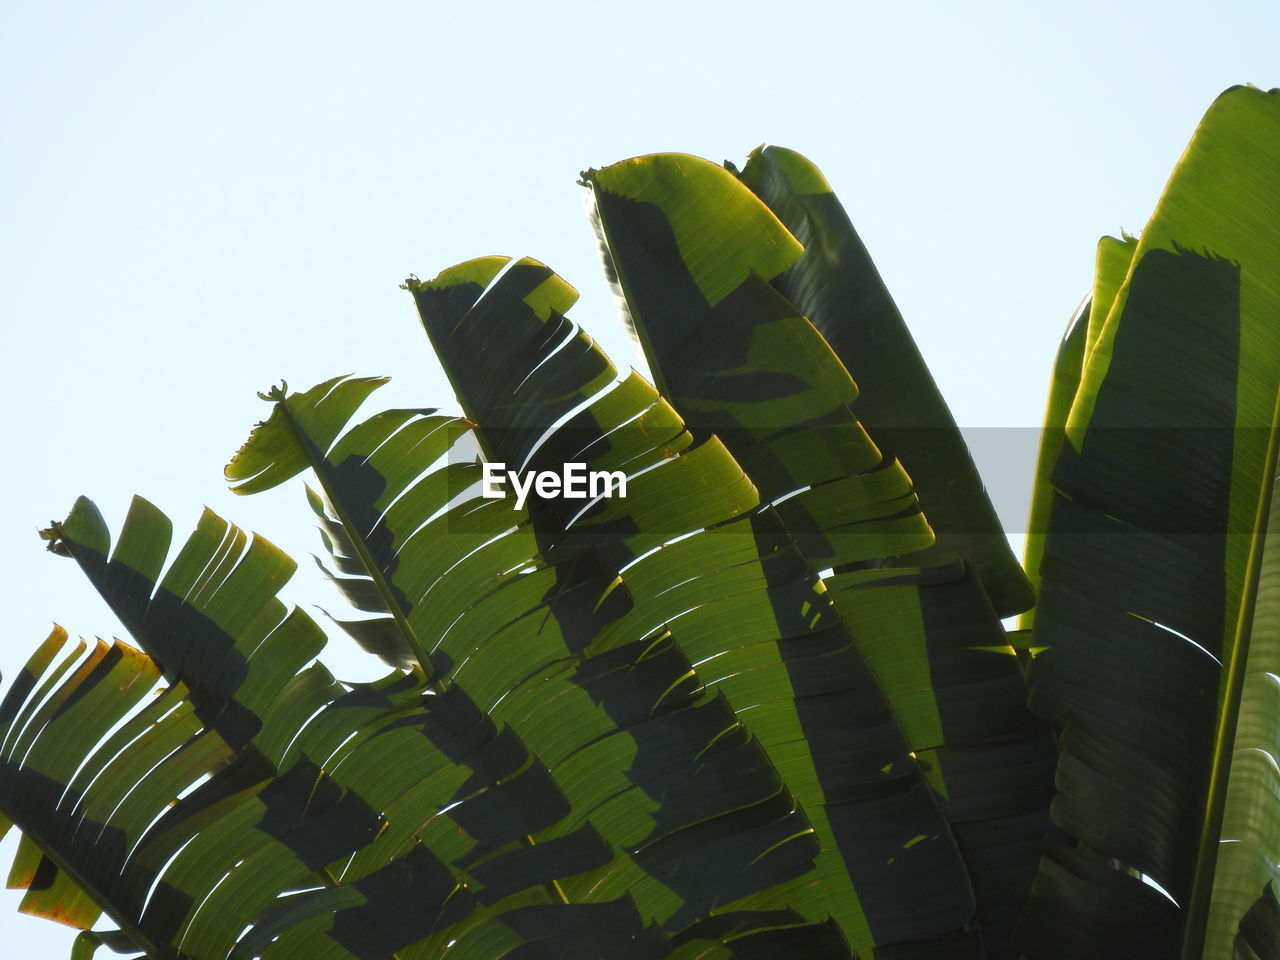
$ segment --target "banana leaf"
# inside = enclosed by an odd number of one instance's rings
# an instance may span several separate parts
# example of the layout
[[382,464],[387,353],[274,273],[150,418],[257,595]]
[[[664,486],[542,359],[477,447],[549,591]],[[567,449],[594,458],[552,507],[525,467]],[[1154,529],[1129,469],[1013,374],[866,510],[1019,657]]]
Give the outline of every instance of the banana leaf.
[[[834,888],[830,910],[855,948],[948,935],[966,923],[973,905],[949,832],[895,727],[879,718],[869,724],[843,712],[841,702],[853,695],[875,702],[874,683],[820,583],[788,542],[787,515],[814,508],[802,503],[776,504],[689,541],[674,542],[684,531],[669,528],[670,541],[651,559],[631,548],[627,553],[644,559],[620,570],[624,584],[645,583],[646,590],[631,589],[636,608],[624,617],[651,623],[657,614],[647,597],[688,606],[678,620],[667,619],[673,635],[705,681],[753,712],[748,723],[808,812],[820,846],[816,869]],[[595,424],[586,417],[635,379],[612,391],[598,385],[617,380],[612,366],[600,369],[597,350],[579,346],[560,314],[572,299],[545,311],[522,309],[507,284],[540,305],[551,280],[538,265],[522,260],[480,298],[482,286],[464,274],[451,273],[413,288],[426,328],[469,418],[477,423],[481,446],[494,458],[539,467],[600,453],[587,464],[595,469],[612,467],[613,425],[636,413],[626,408]],[[846,517],[847,531],[821,531],[812,539],[865,560],[880,554],[887,538],[919,543],[927,535],[900,474],[886,469],[867,483],[884,494],[858,517]],[[557,388],[546,402],[507,370],[531,343],[544,344],[552,362],[583,368],[572,384],[587,382],[601,397],[572,414],[568,408],[589,390]],[[739,580],[760,563],[770,589],[754,608],[747,594],[725,603],[703,603],[689,574],[700,552],[714,568],[730,565]],[[544,515],[555,504],[533,505],[534,526],[548,537],[557,536],[562,522]],[[805,661],[826,666],[822,685],[812,688]],[[816,385],[814,393],[844,388],[847,377]],[[674,486],[655,506],[668,511],[678,493]],[[840,743],[865,742],[854,759]],[[930,911],[920,911],[920,890],[929,890]],[[741,638],[741,653],[725,650],[730,637]],[[563,418],[555,439],[542,434]],[[658,401],[651,391],[636,411]],[[671,579],[650,579],[663,566]],[[720,440],[704,436],[699,450]],[[487,358],[484,369],[474,363],[477,354]],[[634,489],[625,502],[635,511]],[[918,891],[913,904],[906,891]]]
[[[1280,855],[1272,782],[1252,763],[1277,751],[1266,675],[1280,670],[1266,632],[1274,614],[1267,542],[1275,461],[1275,417],[1280,368],[1280,227],[1271,212],[1280,196],[1280,93],[1233,87],[1211,106],[1137,243],[1116,244],[1100,267],[1083,366],[1056,457],[1041,461],[1052,496],[1039,571],[1042,595],[1035,615],[1034,643],[1046,649],[1032,664],[1032,705],[1062,733],[1053,818],[1068,838],[1051,851],[1034,886],[1025,929],[1028,956],[1226,957]],[[1269,815],[1249,814],[1260,802]]]
[[959,431],[903,319],[840,202],[817,166],[800,154],[775,145],[755,149],[738,178],[761,199],[805,249],[798,259],[770,281],[814,326],[860,388],[852,411],[886,457],[898,459],[912,479],[937,542],[925,551],[904,559],[908,565],[935,566],[962,558],[971,565],[1000,617],[1012,615],[1030,607],[1034,599]]
[[[1040,838],[1047,827],[1053,752],[1047,730],[1027,713],[1022,675],[982,579],[984,573],[1016,611],[1026,604],[1026,581],[1013,561],[961,441],[882,286],[854,298],[850,290],[879,280],[836,202],[811,164],[789,151],[756,152],[743,178],[752,185],[770,179],[769,195],[811,246],[799,253],[797,240],[742,182],[709,162],[678,155],[647,156],[588,173],[603,251],[651,365],[696,434],[719,436],[756,483],[834,602],[844,628],[874,673],[965,858],[977,905],[965,927],[981,932],[987,957],[1011,956],[1010,935],[1040,855]],[[855,415],[868,401],[825,338],[783,291],[795,292],[824,313],[829,331],[841,332],[848,350],[863,336],[895,356],[897,376],[923,384],[920,406],[907,405],[906,421],[865,426]],[[884,527],[885,536],[870,539],[886,515],[899,518],[919,509],[905,470],[872,441],[880,435],[911,453],[933,477],[969,477],[980,496],[936,501],[950,536],[942,549],[909,538],[899,525]],[[930,489],[919,489],[920,504],[928,515]],[[937,435],[936,447],[920,440]]]

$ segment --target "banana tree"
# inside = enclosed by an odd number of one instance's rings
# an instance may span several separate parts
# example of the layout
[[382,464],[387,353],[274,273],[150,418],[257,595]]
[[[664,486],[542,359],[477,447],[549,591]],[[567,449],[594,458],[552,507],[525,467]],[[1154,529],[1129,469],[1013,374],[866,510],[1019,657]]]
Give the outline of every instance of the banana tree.
[[607,273],[653,376],[623,375],[568,315],[577,293],[543,263],[487,256],[405,284],[464,416],[401,408],[357,417],[384,379],[342,376],[296,393],[283,384],[261,394],[270,411],[224,470],[237,494],[299,482],[326,542],[325,572],[353,611],[332,620],[389,671],[375,683],[342,682],[320,663],[325,630],[277,597],[296,564],[271,544],[208,512],[176,549],[170,520],[139,497],[115,536],[87,498],[43,534],[52,552],[73,558],[131,634],[131,642],[75,643],[55,628],[0,701],[0,825],[22,831],[9,885],[26,890],[20,909],[81,928],[73,958],[108,949],[160,958],[833,958],[1280,957],[1280,593],[1280,553],[1266,535],[1272,508],[1280,339],[1280,94],[1233,87],[1211,106],[1141,238],[1102,241],[1094,290],[1062,342],[1046,414],[1025,567],[1014,559],[964,442],[863,245],[818,168],[789,149],[760,148],[742,168],[666,153],[583,173]]

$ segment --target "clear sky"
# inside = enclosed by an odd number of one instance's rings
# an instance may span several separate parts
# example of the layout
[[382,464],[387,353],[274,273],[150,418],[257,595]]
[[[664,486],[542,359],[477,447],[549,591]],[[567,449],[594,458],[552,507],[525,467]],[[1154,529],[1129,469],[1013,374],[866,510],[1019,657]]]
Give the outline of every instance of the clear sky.
[[[636,362],[601,277],[577,172],[642,153],[672,150],[737,161],[762,141],[796,148],[821,164],[869,247],[961,425],[969,428],[1038,426],[1053,354],[1067,317],[1089,285],[1099,235],[1141,229],[1197,121],[1215,95],[1233,83],[1280,86],[1280,6],[1266,2],[887,3],[843,2],[452,3],[18,2],[0,6],[0,314],[4,319],[10,403],[0,554],[10,613],[0,654],[6,682],[57,619],[74,634],[109,636],[121,630],[71,562],[45,553],[35,533],[84,493],[96,500],[115,531],[135,491],[167,511],[182,538],[205,505],[275,541],[304,563],[319,544],[298,484],[247,499],[227,494],[220,469],[267,407],[254,393],[285,377],[297,389],[342,372],[392,375],[375,404],[451,407],[452,397],[399,282],[481,254],[532,255],[552,265],[583,293],[573,314],[623,367]],[[15,914],[18,894],[0,892],[0,932],[6,956],[64,957],[71,931]],[[1029,482],[1025,458],[1000,456],[1001,441],[977,453],[990,487],[1013,503]],[[380,673],[339,634],[323,659],[342,677]],[[308,572],[289,585],[286,600],[336,607],[335,594]],[[13,838],[0,847],[6,871]]]

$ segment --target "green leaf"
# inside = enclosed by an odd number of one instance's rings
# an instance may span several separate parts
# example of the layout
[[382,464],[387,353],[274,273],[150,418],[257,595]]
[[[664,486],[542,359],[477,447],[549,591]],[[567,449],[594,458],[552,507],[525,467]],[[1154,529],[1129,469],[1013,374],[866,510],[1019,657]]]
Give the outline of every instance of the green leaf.
[[[1094,281],[1090,301],[1097,309],[1090,311],[1085,355],[1091,352],[1101,335],[1107,319],[1123,284],[1131,269],[1138,246],[1138,239],[1126,234],[1120,239],[1104,235],[1099,241],[1096,253]],[[1077,382],[1084,363],[1076,373]]]
[[387,382],[386,378],[361,378],[335,377],[302,394],[294,394],[285,399],[287,384],[260,395],[265,399],[280,401],[266,422],[260,423],[224,470],[225,476],[234,483],[232,490],[243,495],[272,488],[298,474],[310,465],[306,450],[299,447],[290,421],[323,452],[370,393]]
[[[586,547],[579,564],[619,556],[598,577],[601,583],[620,573],[629,608],[586,649],[603,652],[665,620],[682,655],[701,665],[690,675],[722,692],[729,702],[752,707],[750,726],[807,810],[812,828],[777,838],[792,844],[812,831],[821,845],[815,876],[850,942],[859,947],[955,928],[966,921],[973,907],[948,832],[894,727],[841,716],[841,698],[875,696],[873,680],[846,639],[831,634],[839,618],[779,526],[778,514],[804,517],[819,509],[837,519],[820,536],[846,557],[882,554],[885,538],[926,535],[908,508],[902,521],[883,515],[903,510],[893,499],[910,491],[888,469],[853,478],[881,500],[861,515],[819,488],[803,503],[788,503],[725,525],[725,520],[756,505],[754,498],[724,504],[718,516],[695,506],[717,489],[730,493],[742,472],[713,438],[652,471],[631,474],[626,500],[603,501],[564,528],[555,503],[534,502],[530,512],[533,531],[565,556]],[[617,373],[553,312],[543,319],[527,306],[527,293],[551,281],[540,265],[523,260],[460,318],[436,304],[447,301],[439,287],[418,301],[425,325],[486,451],[498,459],[542,466],[582,456],[593,470],[648,462],[622,446],[620,426],[655,409],[658,397],[634,378],[609,389]],[[704,873],[724,856],[718,853],[696,868],[688,859],[678,888],[689,901],[724,872]],[[814,390],[777,415],[780,422],[804,418],[805,405],[841,399],[820,381]],[[839,443],[874,467],[880,459],[851,422]],[[684,481],[679,465],[718,464],[724,480]],[[653,441],[667,449],[684,431],[668,410]],[[907,890],[928,890],[929,914],[908,916]],[[828,672],[822,698],[806,695],[808,670],[822,667]],[[855,766],[838,746],[847,737],[869,738]],[[501,375],[477,377],[469,358],[483,353]],[[641,860],[670,884],[678,876],[660,861]],[[520,362],[540,364],[525,381],[514,368]],[[933,840],[912,849],[906,842],[922,833]],[[677,538],[717,522],[715,529],[675,542]],[[522,411],[520,423],[502,419],[506,410]],[[798,600],[810,609],[807,617],[792,614]],[[574,589],[573,570],[558,590]],[[680,923],[697,917],[687,904]],[[711,600],[722,590],[733,591],[720,602]],[[527,343],[543,345],[530,358]],[[744,191],[749,210],[760,206]]]
[[[1046,530],[1054,496],[1051,479],[1064,440],[1067,417],[1078,388],[1086,350],[1092,300],[1085,300],[1073,315],[1056,354],[1040,439],[1030,505],[1024,554],[1025,569],[1032,584],[1038,587]],[[1034,608],[1021,614],[1017,624],[1021,630],[1031,630],[1036,612]]]
[[260,536],[250,539],[241,531],[206,509],[192,535],[161,577],[173,526],[152,504],[135,496],[113,553],[110,536],[94,503],[81,497],[65,522],[54,527],[55,543],[73,557],[142,647],[171,680],[185,683],[192,691],[203,717],[235,750],[253,740],[261,727],[260,716],[278,696],[280,685],[320,652],[325,639],[312,620],[297,610],[289,611],[275,595],[291,577],[297,564]]
[[[669,231],[669,241],[679,249],[681,261],[688,264],[686,281],[709,303],[719,302],[752,272],[769,281],[795,262],[802,253],[801,245],[764,205],[753,200],[748,192],[727,190],[733,178],[727,171],[700,158],[681,154],[660,154],[623,161],[605,169],[585,171],[582,181],[609,192],[621,204],[641,206],[658,197],[668,198],[665,231]],[[648,339],[652,335],[642,320],[624,312],[624,316],[648,356],[661,347]],[[610,278],[620,284],[628,308],[636,303],[629,279],[607,268]],[[726,229],[715,244],[707,243],[707,224],[726,224]],[[655,373],[655,383],[665,396],[672,395],[661,374]]]
[[[66,537],[66,529],[101,530],[95,509],[83,501],[59,535],[139,637],[177,666],[168,671],[194,691],[178,685],[100,744],[96,740],[148,687],[144,684],[106,684],[93,679],[113,660],[150,666],[150,660],[124,646],[100,647],[31,718],[18,711],[19,696],[35,687],[34,668],[53,655],[41,651],[11,695],[5,713],[24,734],[6,740],[28,758],[8,785],[17,794],[2,804],[25,831],[92,887],[117,919],[148,942],[230,944],[277,892],[375,840],[379,821],[352,783],[381,803],[368,776],[341,782],[319,772],[303,751],[330,757],[345,737],[348,756],[360,753],[360,726],[344,726],[337,741],[318,740],[327,702],[348,720],[366,724],[390,708],[376,698],[357,713],[347,707],[342,688],[314,670],[295,672],[319,648],[308,643],[309,622],[296,611],[289,616],[274,595],[292,569],[292,562],[265,546],[239,554],[246,538],[208,513],[159,586],[123,561],[146,552],[148,578],[158,576],[170,527],[151,506],[136,501],[111,561]],[[200,911],[183,919],[182,911],[153,920],[141,912],[141,899],[161,864],[167,864],[162,890],[207,892],[237,860],[256,885],[222,884],[211,899],[198,892],[187,901]],[[231,765],[174,807],[159,825],[147,827],[183,787],[227,762],[234,750],[239,754]],[[98,824],[129,839],[123,848],[84,850]],[[45,737],[42,729],[66,713],[71,702],[86,719],[79,735],[63,721]],[[371,761],[384,767],[394,752],[394,738],[383,737]],[[29,746],[33,729],[47,742],[61,744],[57,754],[41,754]],[[297,827],[276,821],[301,800]],[[160,530],[159,549],[139,551],[140,540]],[[49,788],[64,796],[61,803],[48,801]],[[94,533],[93,542],[110,548],[104,534]],[[28,782],[38,772],[47,789]],[[216,600],[231,591],[238,604]],[[427,814],[448,802],[441,796]],[[47,806],[24,805],[43,798]]]
[[[1243,687],[1248,673],[1271,670],[1254,652],[1255,617],[1269,616],[1257,593],[1275,460],[1274,435],[1280,352],[1273,319],[1280,310],[1280,232],[1269,212],[1280,197],[1280,94],[1235,87],[1218,98],[1203,120],[1133,251],[1131,264],[1104,317],[1094,312],[1087,355],[1051,480],[1055,493],[1047,525],[1034,642],[1048,649],[1033,662],[1033,705],[1062,729],[1055,822],[1080,844],[1071,874],[1041,875],[1029,908],[1028,935],[1051,956],[1060,955],[1047,944],[1105,938],[1113,915],[1135,904],[1128,919],[1136,939],[1157,954],[1199,957],[1205,935]],[[1246,903],[1236,887],[1249,874],[1238,861],[1222,869],[1210,955],[1222,956]],[[1136,908],[1150,899],[1137,874],[1154,879],[1183,910]],[[1114,898],[1085,898],[1085,886],[1109,871]],[[1113,265],[1100,271],[1101,304],[1114,275]],[[1269,828],[1261,824],[1251,842],[1268,844]],[[1239,792],[1249,794],[1245,770],[1235,775]]]
[[[681,154],[643,157],[587,174],[610,274],[663,391],[618,370],[566,316],[577,292],[540,262],[488,256],[406,284],[467,419],[412,408],[352,419],[382,378],[337,377],[303,393],[270,390],[271,411],[225,470],[238,493],[262,491],[312,469],[309,500],[329,556],[320,566],[361,617],[335,621],[394,670],[376,683],[341,683],[320,664],[321,629],[277,598],[294,561],[209,512],[172,556],[170,520],[138,498],[116,537],[87,499],[42,535],[53,552],[73,557],[140,645],[73,642],[55,628],[0,701],[0,827],[23,831],[11,877],[28,911],[84,926],[104,912],[121,931],[80,935],[72,955],[87,959],[101,944],[154,957],[482,959],[546,956],[696,960],[1056,957],[1215,956],[1275,956],[1280,852],[1275,549],[1266,538],[1275,491],[1280,297],[1280,95],[1237,88],[1218,100],[1181,163],[1141,241],[1103,239],[1088,315],[1078,314],[1059,353],[1036,480],[1027,562],[1045,590],[1033,629],[1006,633],[999,620],[1031,601],[961,439],[866,252],[820,172],[797,153],[762,147],[740,174]],[[626,496],[482,496],[486,458],[523,473],[577,465],[619,477]]]
[[1280,755],[1280,538],[1275,532],[1280,519],[1280,505],[1273,491],[1262,548],[1255,605],[1247,641],[1248,647],[1239,694],[1239,706],[1217,851],[1205,949],[1206,956],[1228,955],[1249,911],[1259,902],[1259,890],[1271,890],[1280,869],[1280,773],[1276,758]]
[[[365,785],[361,794],[386,812],[388,828],[342,872],[342,886],[360,881],[422,841],[438,856],[466,871],[488,906],[460,923],[465,929],[519,931],[505,903],[551,884],[569,900],[565,909],[631,894],[643,916],[677,930],[736,904],[739,937],[750,937],[780,901],[798,910],[779,936],[812,939],[834,904],[850,915],[845,869],[838,856],[808,876],[816,850],[810,819],[782,786],[769,755],[738,720],[719,686],[740,674],[725,656],[711,656],[701,679],[682,644],[719,655],[746,643],[723,631],[720,619],[695,619],[682,587],[702,579],[704,602],[720,598],[728,610],[760,601],[774,632],[763,633],[756,676],[774,675],[751,729],[777,748],[803,737],[767,589],[809,583],[802,563],[773,546],[763,558],[752,523],[724,526],[759,504],[755,490],[718,441],[693,446],[678,417],[638,376],[622,381],[595,347],[560,316],[572,291],[543,266],[527,261],[508,269],[490,292],[475,288],[473,264],[414,288],[447,357],[486,356],[501,376],[457,374],[465,409],[481,425],[480,444],[530,468],[574,459],[630,473],[627,498],[571,508],[534,498],[527,511],[459,495],[477,479],[477,467],[455,463],[439,467],[420,440],[422,418],[392,411],[352,428],[322,459],[312,458],[326,496],[311,497],[345,578],[380,577],[408,624],[434,640],[426,659],[439,693],[426,699],[444,719],[465,703],[476,717],[494,721],[494,749],[517,728],[542,763],[521,760],[460,783],[431,774],[428,760],[407,761],[422,745],[387,728],[376,751],[343,745],[342,697],[309,723],[292,750],[325,757],[334,780]],[[910,777],[884,775],[882,758],[865,764],[862,809],[893,810],[897,797],[921,789]],[[937,864],[926,843],[902,856],[904,886]],[[726,545],[732,546],[748,580],[716,585]],[[423,834],[421,812],[429,802],[450,811]],[[581,842],[598,835],[615,852],[604,863]],[[814,634],[814,655],[828,652],[820,631],[788,629],[783,640]],[[580,850],[580,869],[540,851]],[[528,834],[533,846],[510,846],[520,833],[491,833],[506,823]],[[835,671],[827,685],[869,683]],[[373,607],[374,594],[348,583],[346,589]],[[677,546],[685,560],[675,571],[663,563]],[[452,930],[431,935],[424,943],[458,937]],[[443,787],[461,792],[431,802]],[[881,832],[868,820],[866,838]]]
[[944,564],[963,557],[971,564],[1000,617],[1026,610],[1033,596],[1016,562],[963,439],[898,310],[839,201],[818,168],[799,153],[771,145],[754,150],[740,176],[743,183],[761,198],[805,248],[803,256],[773,280],[773,286],[810,320],[860,388],[852,410],[886,458],[898,459],[910,476],[938,543],[919,555],[905,558],[909,565]]
[[[123,645],[99,643],[84,657],[82,644],[61,661],[49,677],[55,684],[36,691],[34,683],[49,671],[66,640],[65,632],[56,630],[23,670],[30,682],[11,685],[0,710],[6,721],[0,756],[0,806],[25,834],[9,882],[30,888],[38,905],[43,891],[75,891],[64,919],[71,922],[93,922],[85,897],[102,906],[112,906],[141,890],[142,878],[120,876],[130,813],[145,791],[137,792],[124,804],[126,795],[108,775],[106,782],[117,787],[111,805],[124,808],[110,830],[87,809],[79,812],[81,795],[68,786],[72,774],[84,771],[84,763],[106,731],[138,705],[159,673],[144,655]],[[136,914],[123,920],[130,941],[158,956],[171,955],[162,942],[136,922]],[[142,758],[151,768],[172,752],[170,745],[162,744],[163,753],[135,742],[131,759]],[[181,715],[171,714],[163,721],[154,701],[142,709],[150,712],[147,726],[154,730],[182,723]],[[142,827],[159,812],[152,806]],[[182,766],[175,762],[165,770],[170,773]],[[102,768],[92,767],[91,776]]]
[[[1033,585],[1038,585],[1044,546],[1044,535],[1053,500],[1051,479],[1064,439],[1067,420],[1079,386],[1086,357],[1100,335],[1103,323],[1130,268],[1137,245],[1136,238],[1125,235],[1122,241],[1112,237],[1102,237],[1097,247],[1094,285],[1091,294],[1073,315],[1056,356],[1051,379],[1033,484],[1024,555],[1024,566]],[[1034,609],[1022,614],[1018,622],[1021,629],[1031,629],[1035,613]]]
[[[529,779],[483,793],[488,799],[473,813],[470,791],[450,802],[449,791],[493,766],[495,737],[479,738],[460,689],[449,698],[422,698],[421,684],[396,673],[381,685],[359,685],[335,699],[307,724],[284,731],[292,741],[279,775],[253,751],[234,758],[226,744],[196,719],[184,687],[173,687],[140,708],[133,706],[151,686],[129,681],[140,670],[153,680],[159,673],[141,653],[119,644],[98,649],[67,673],[47,704],[9,694],[4,708],[15,724],[36,729],[28,746],[13,737],[0,755],[0,804],[25,832],[23,850],[44,853],[20,855],[13,879],[43,890],[46,857],[58,865],[51,884],[91,892],[135,942],[155,956],[171,956],[177,947],[193,956],[225,956],[247,924],[261,923],[281,892],[320,880],[335,883],[328,869],[387,834],[387,822],[369,805],[387,806],[406,776],[420,783],[434,767],[430,792],[411,812],[410,826],[436,842],[455,835],[442,817],[431,830],[420,825],[445,808],[480,841],[501,850],[500,831],[511,831],[513,812],[539,810]],[[367,956],[369,931],[356,914],[331,917],[346,956]],[[379,936],[401,937],[395,950],[432,931],[431,915],[417,918]],[[405,765],[400,777],[376,776],[393,761],[403,766],[426,748],[426,763]],[[263,729],[273,737],[272,721],[296,723],[299,712],[276,710]],[[337,775],[329,776],[307,758],[307,752],[329,757]],[[501,754],[519,766],[519,743],[513,740]],[[371,881],[357,872],[349,880],[358,887]],[[119,717],[124,722],[113,735],[101,739]],[[390,868],[397,860],[385,850],[381,863]],[[435,726],[407,723],[434,718]],[[492,802],[505,792],[505,808]],[[399,685],[399,702],[387,696]],[[281,699],[299,692],[287,686]]]
[[[708,188],[669,177],[641,175],[647,166],[688,169],[690,158],[656,155],[590,173],[602,243],[654,369],[697,436],[713,433],[723,440],[762,492],[807,563],[813,584],[826,568],[833,627],[846,637],[848,656],[869,665],[913,756],[899,758],[903,767],[919,765],[952,824],[902,834],[879,862],[896,869],[913,836],[954,837],[972,872],[957,879],[967,903],[971,881],[994,957],[1008,936],[1037,862],[1051,786],[1047,732],[1026,713],[1021,675],[988,596],[967,562],[931,550],[911,485],[900,464],[883,456],[851,411],[866,402],[836,354],[805,316],[779,292],[788,275],[804,284],[847,286],[851,278],[801,259],[770,285],[745,268],[739,285],[712,302],[693,277],[696,260],[712,256],[735,227],[707,212],[695,237],[676,242],[670,218],[686,201],[683,191]],[[732,177],[716,176],[717,209],[762,202]],[[919,924],[908,937],[942,936],[971,922],[974,914],[957,906],[950,926]],[[774,233],[761,228],[751,244],[734,234],[736,247],[767,265]],[[825,264],[839,244],[861,248],[846,222],[838,236],[811,240]],[[811,186],[822,178],[807,162],[787,152],[788,172]],[[820,776],[832,807],[834,777],[844,758],[830,755]],[[883,945],[913,928],[872,927]],[[941,564],[928,570],[895,568],[913,557]],[[932,877],[938,891],[959,872],[951,868]],[[997,564],[1016,567],[1001,537]],[[923,814],[901,808],[898,828]],[[779,620],[798,615],[778,599]],[[966,465],[969,461],[952,423],[950,428]],[[952,526],[966,532],[972,513]],[[917,376],[928,378],[916,355]]]

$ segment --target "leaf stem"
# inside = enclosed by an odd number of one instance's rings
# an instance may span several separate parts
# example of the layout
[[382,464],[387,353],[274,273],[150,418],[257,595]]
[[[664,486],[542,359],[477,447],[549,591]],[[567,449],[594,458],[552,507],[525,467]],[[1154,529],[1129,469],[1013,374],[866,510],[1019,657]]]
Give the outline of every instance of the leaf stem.
[[297,422],[290,409],[287,398],[276,401],[311,462],[312,468],[338,521],[349,533],[358,558],[366,569],[389,613],[405,637],[428,683],[439,693],[444,682],[433,674],[427,652],[394,596],[381,570],[377,565],[341,501],[331,488],[328,473],[328,463],[324,455]]

